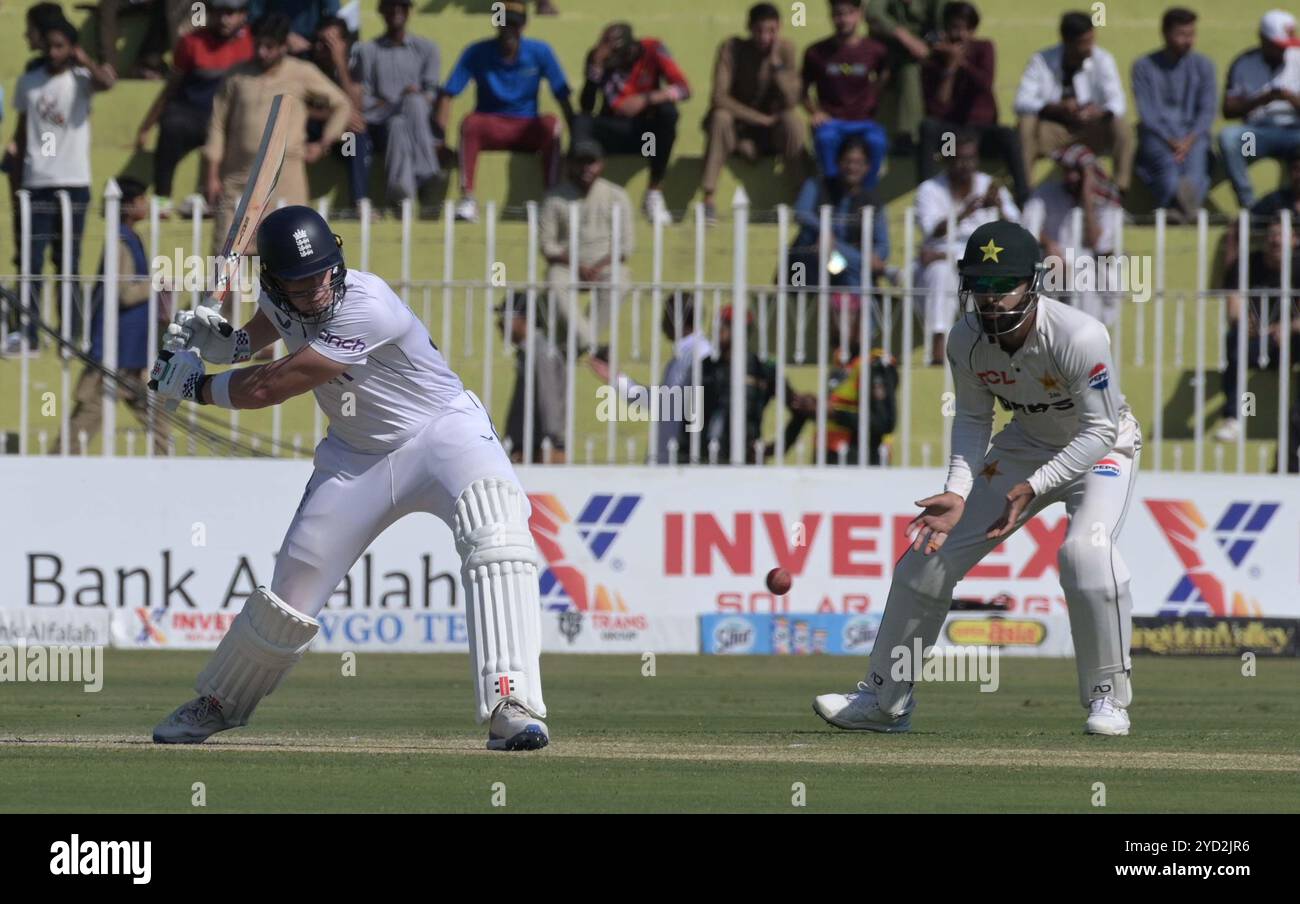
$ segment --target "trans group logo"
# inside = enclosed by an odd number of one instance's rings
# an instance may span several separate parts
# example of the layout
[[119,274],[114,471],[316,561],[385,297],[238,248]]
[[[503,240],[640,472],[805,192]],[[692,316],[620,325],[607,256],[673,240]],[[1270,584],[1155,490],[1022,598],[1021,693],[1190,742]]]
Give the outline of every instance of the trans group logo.
[[542,607],[549,611],[577,610],[581,612],[628,612],[628,606],[618,587],[622,561],[613,549],[617,539],[640,502],[642,496],[633,494],[593,494],[574,519],[556,495],[542,493],[529,495],[532,510],[530,528],[547,565],[540,577]]
[[1231,502],[1212,528],[1194,503],[1186,500],[1147,500],[1147,505],[1184,569],[1184,573],[1166,599],[1160,610],[1160,615],[1262,616],[1262,610],[1258,601],[1243,585],[1257,570],[1242,565],[1280,507],[1278,502]]

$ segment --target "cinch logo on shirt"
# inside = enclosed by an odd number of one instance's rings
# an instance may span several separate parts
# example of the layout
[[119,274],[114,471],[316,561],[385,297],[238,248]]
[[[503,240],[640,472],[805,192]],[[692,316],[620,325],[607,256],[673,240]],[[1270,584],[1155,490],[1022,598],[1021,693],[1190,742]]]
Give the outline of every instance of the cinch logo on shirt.
[[1100,476],[1111,477],[1116,477],[1120,476],[1121,470],[1119,464],[1115,460],[1106,458],[1099,461],[1093,466],[1092,471]]
[[1108,372],[1106,366],[1101,363],[1097,363],[1091,371],[1089,377],[1089,384],[1090,388],[1098,390],[1105,390],[1108,386]]
[[363,340],[358,337],[357,338],[345,339],[325,330],[318,335],[317,340],[327,345],[344,350],[360,352],[364,350],[366,346]]

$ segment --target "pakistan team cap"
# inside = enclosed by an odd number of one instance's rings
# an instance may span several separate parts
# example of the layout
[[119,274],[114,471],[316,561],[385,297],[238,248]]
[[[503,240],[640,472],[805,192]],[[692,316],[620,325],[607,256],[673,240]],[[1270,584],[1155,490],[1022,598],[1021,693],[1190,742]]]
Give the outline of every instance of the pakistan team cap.
[[979,226],[968,240],[963,256],[958,264],[959,274],[964,277],[997,276],[1031,277],[1043,261],[1039,244],[1032,234],[1017,224],[1003,221],[997,221]]

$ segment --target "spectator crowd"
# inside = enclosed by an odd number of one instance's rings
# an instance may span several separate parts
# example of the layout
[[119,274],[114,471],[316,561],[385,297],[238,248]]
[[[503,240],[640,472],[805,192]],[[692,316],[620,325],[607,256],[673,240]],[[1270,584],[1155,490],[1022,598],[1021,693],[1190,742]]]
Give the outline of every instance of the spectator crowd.
[[[880,182],[890,155],[915,163],[915,215],[922,237],[912,279],[923,297],[927,360],[944,362],[944,339],[956,315],[956,258],[973,230],[995,218],[1020,222],[1038,237],[1046,255],[1107,256],[1136,177],[1174,224],[1194,221],[1219,166],[1267,240],[1249,272],[1266,282],[1284,248],[1268,224],[1282,209],[1300,213],[1300,44],[1293,15],[1274,9],[1259,20],[1258,43],[1233,59],[1221,87],[1213,61],[1195,50],[1197,14],[1179,6],[1163,12],[1159,47],[1136,60],[1128,73],[1137,121],[1130,122],[1123,75],[1087,13],[1070,11],[1059,19],[1059,41],[1034,53],[1023,66],[1013,102],[1014,126],[1002,124],[995,92],[999,59],[975,4],[960,0],[828,0],[832,32],[800,50],[782,31],[782,13],[770,2],[752,5],[740,33],[717,47],[702,130],[706,141],[699,184],[706,223],[718,222],[715,193],[729,159],[775,158],[802,184],[793,203],[798,231],[790,250],[790,285],[835,286],[837,303],[860,315],[861,289],[896,277]],[[355,15],[332,0],[208,0],[197,28],[185,2],[103,0],[98,9],[99,60],[92,59],[58,3],[39,2],[26,12],[26,40],[33,54],[11,97],[16,122],[3,158],[11,189],[29,191],[32,221],[25,265],[31,274],[63,267],[63,218],[71,216],[71,270],[77,272],[89,193],[92,95],[112,89],[118,77],[118,15],[145,10],[151,19],[131,76],[160,79],[160,88],[136,130],[139,151],[153,146],[151,184],[164,214],[191,212],[173,201],[176,166],[190,152],[201,151],[201,189],[219,244],[246,179],[272,97],[288,95],[291,134],[276,200],[308,202],[308,168],[333,154],[342,160],[353,204],[368,198],[377,168],[387,204],[418,197],[425,184],[458,170],[457,219],[478,219],[476,176],[482,151],[507,151],[536,158],[545,188],[540,210],[540,245],[552,298],[575,282],[592,291],[585,309],[555,312],[599,371],[610,274],[635,248],[632,198],[602,173],[607,155],[643,156],[649,172],[640,210],[651,223],[672,222],[664,187],[682,122],[678,107],[695,89],[661,37],[638,34],[627,21],[605,25],[582,60],[577,92],[553,47],[527,35],[530,8],[520,0],[493,4],[490,35],[450,55],[433,40],[410,33],[411,0],[378,0],[383,34],[360,41]],[[1255,199],[1248,167],[1262,156],[1285,160],[1290,182],[1261,200]],[[1068,298],[1107,323],[1118,315],[1117,297],[1101,286]],[[724,334],[704,374],[707,397],[724,399],[729,343]],[[527,313],[513,296],[501,308],[502,327],[523,353]],[[839,381],[890,365],[870,349],[856,349]],[[1250,325],[1274,344],[1296,334],[1295,317]],[[823,270],[819,239],[821,207],[831,206],[832,253]],[[807,420],[807,400],[790,392],[792,430]],[[750,363],[750,385],[771,388],[764,361]],[[28,346],[36,344],[34,281],[28,292]],[[576,260],[569,249],[571,203],[580,209]],[[550,386],[556,362],[540,347],[534,357]],[[1231,393],[1220,438],[1232,438],[1236,418]],[[1051,176],[1034,185],[1034,165],[1043,158],[1055,164]],[[543,81],[560,112],[543,114],[539,103]],[[122,263],[135,266],[135,244],[123,234]],[[1222,261],[1229,272],[1242,265],[1228,240]],[[537,13],[556,14],[553,3],[538,0]],[[1254,308],[1238,297],[1234,317]],[[1229,123],[1214,135],[1218,113]],[[688,340],[665,328],[671,342]]]

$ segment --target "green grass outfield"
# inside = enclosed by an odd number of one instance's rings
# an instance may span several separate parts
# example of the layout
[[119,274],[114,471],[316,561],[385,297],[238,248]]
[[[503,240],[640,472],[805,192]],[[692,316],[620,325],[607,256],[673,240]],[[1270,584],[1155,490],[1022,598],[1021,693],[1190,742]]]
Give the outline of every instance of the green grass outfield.
[[[204,782],[208,811],[429,811],[492,812],[493,784],[505,783],[505,811],[805,812],[792,805],[793,785],[803,783],[808,811],[891,812],[1300,812],[1299,661],[1260,659],[1257,677],[1243,678],[1236,659],[1140,659],[1135,670],[1134,734],[1126,739],[1084,736],[1071,660],[1002,658],[1000,691],[982,695],[973,684],[923,686],[912,735],[845,734],[823,724],[809,709],[815,693],[850,688],[862,673],[863,659],[659,656],[654,677],[643,677],[641,657],[558,655],[542,658],[553,745],[535,754],[489,754],[469,712],[472,695],[466,656],[360,654],[355,677],[343,678],[338,655],[312,654],[259,710],[252,725],[197,747],[152,746],[148,729],[185,696],[207,653],[110,651],[106,654],[104,690],[91,695],[72,685],[0,684],[0,811],[192,812],[193,783]],[[1106,807],[1092,806],[1097,781],[1105,784]]]

